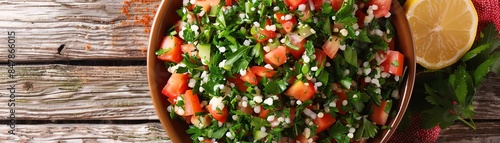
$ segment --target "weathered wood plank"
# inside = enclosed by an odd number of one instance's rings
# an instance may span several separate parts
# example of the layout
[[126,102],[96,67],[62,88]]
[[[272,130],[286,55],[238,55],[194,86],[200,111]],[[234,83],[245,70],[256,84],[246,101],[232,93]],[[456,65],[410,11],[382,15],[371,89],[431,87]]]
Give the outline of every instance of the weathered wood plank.
[[36,143],[43,142],[89,142],[93,143],[98,142],[124,142],[159,143],[171,143],[166,133],[159,123],[149,123],[145,124],[52,124],[30,125],[16,125],[16,135],[12,135],[8,134],[9,128],[6,126],[0,126],[0,140],[3,141],[26,142],[32,142]]
[[[157,119],[154,108],[150,99],[145,66],[125,66],[121,67],[97,66],[79,66],[57,65],[30,65],[26,66],[15,66],[18,75],[15,79],[17,92],[16,103],[16,118],[22,120],[80,120],[84,119],[93,120],[142,120]],[[500,119],[499,113],[500,109],[500,89],[500,76],[490,76],[484,83],[482,88],[479,90],[474,102],[476,113],[475,119]],[[1,72],[0,87],[8,87],[10,79],[7,79],[7,72]],[[1,96],[0,103],[7,103],[9,92],[3,88],[0,92]],[[0,115],[7,115],[9,111],[7,105],[8,104],[0,105]],[[7,66],[0,66],[0,71],[7,71]]]
[[476,119],[491,119],[500,120],[500,75],[491,75],[487,77],[487,79],[483,82],[482,86],[477,92],[473,102],[474,108],[476,115],[473,117]]
[[[149,123],[145,124],[50,124],[32,125],[18,124],[15,131],[16,135],[9,135],[7,131],[11,129],[6,126],[0,126],[0,140],[7,140],[23,142],[89,142],[153,142],[157,143],[162,142],[171,142],[163,129],[159,123]],[[474,131],[469,128],[465,125],[461,124],[454,125],[447,129],[442,131],[437,142],[477,143],[495,143],[500,141],[500,124],[496,122],[477,122],[478,129]]]
[[[29,61],[38,61],[43,60],[47,61],[77,59],[141,59],[145,58],[149,33],[145,32],[150,26],[151,22],[140,23],[141,18],[150,18],[143,21],[150,21],[154,15],[160,0],[139,1],[129,2],[129,6],[125,6],[123,2],[128,0],[30,0],[26,1],[22,0],[11,0],[9,1],[0,1],[0,28],[3,34],[0,39],[7,41],[8,36],[6,31],[14,31],[16,43],[16,61],[20,62]],[[0,50],[0,57],[7,57],[8,50]],[[62,43],[66,45],[59,56],[58,49]],[[128,15],[122,13],[122,7],[128,8]],[[5,62],[7,58],[1,58],[0,62]]]
[[446,143],[444,142],[463,143],[496,143],[500,142],[500,122],[478,122],[480,123],[476,123],[478,129],[474,130],[470,129],[468,126],[460,123],[455,125],[450,126],[448,129],[442,130],[439,138],[437,142],[441,142]]
[[[143,120],[158,119],[155,112],[151,99],[150,99],[145,66],[104,67],[96,66],[81,66],[53,65],[31,66],[15,66],[17,76],[15,77],[16,85],[16,106],[16,119],[21,120]],[[0,115],[5,115],[6,118],[9,113],[9,108],[7,105],[10,93],[6,88],[2,88],[0,91],[1,96],[0,103],[6,103],[0,105]],[[0,87],[9,87],[11,79],[7,79],[7,72],[1,72]],[[1,70],[2,71],[7,71],[6,66],[2,65]]]

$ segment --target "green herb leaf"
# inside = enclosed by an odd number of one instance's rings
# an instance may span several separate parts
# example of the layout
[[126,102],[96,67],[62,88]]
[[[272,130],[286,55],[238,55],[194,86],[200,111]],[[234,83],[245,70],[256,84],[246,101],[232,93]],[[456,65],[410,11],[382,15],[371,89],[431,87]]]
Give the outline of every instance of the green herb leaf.
[[348,46],[345,48],[344,55],[345,61],[351,65],[356,67],[357,65],[358,60],[357,53],[352,47]]
[[473,49],[474,50],[471,50],[464,55],[461,59],[461,60],[465,62],[473,58],[478,54],[482,52],[484,50],[490,47],[491,45],[491,43],[487,44],[485,44]]
[[283,80],[273,80],[275,81],[271,81],[265,86],[264,91],[269,94],[279,94],[283,92],[287,88],[286,84],[288,84]]

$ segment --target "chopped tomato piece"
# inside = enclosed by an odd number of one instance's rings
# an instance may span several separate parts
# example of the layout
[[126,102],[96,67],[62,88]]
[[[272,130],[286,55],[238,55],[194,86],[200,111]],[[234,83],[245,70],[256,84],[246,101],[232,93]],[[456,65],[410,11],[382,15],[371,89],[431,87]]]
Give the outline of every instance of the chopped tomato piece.
[[233,4],[233,0],[225,0],[226,7],[227,6],[232,6]]
[[245,82],[239,78],[242,77],[238,74],[239,75],[235,75],[235,78],[228,78],[228,80],[233,83],[234,83],[238,90],[242,92],[246,92],[248,87],[244,85],[246,84],[244,84]]
[[402,76],[403,72],[404,62],[404,55],[397,51],[395,51],[389,50],[386,56],[386,60],[380,65],[384,67],[384,71],[392,74],[398,76]]
[[317,117],[317,118],[313,120],[314,124],[316,124],[318,127],[316,131],[316,135],[317,134],[327,129],[331,126],[336,122],[336,120],[331,114],[327,113],[326,112],[322,118]]
[[381,100],[380,106],[375,105],[377,104],[372,104],[373,106],[373,112],[370,116],[370,120],[376,124],[379,125],[385,125],[387,121],[392,104],[391,100],[383,100],[382,102]]
[[365,20],[366,15],[363,11],[363,9],[358,9],[355,14],[358,19],[357,23],[360,28],[364,28],[365,27],[364,22],[364,18]]
[[[263,29],[259,27],[254,27],[260,30],[259,31],[259,32],[254,35],[254,37],[257,41],[258,42],[263,42],[275,37],[277,36],[275,35],[277,35],[275,31],[267,30],[268,29]],[[268,26],[272,24],[270,19],[269,18],[266,22],[266,26]]]
[[266,119],[267,118],[267,114],[271,111],[264,109],[264,108],[261,104],[260,108],[261,106],[261,111],[258,116],[261,118]]
[[183,44],[185,45],[181,45],[181,50],[182,48],[183,53],[188,53],[190,56],[197,55],[197,53],[196,49],[193,44]]
[[187,23],[181,20],[180,20],[177,22],[176,22],[175,26],[176,25],[175,29],[176,33],[180,33],[181,28],[186,26],[187,24]]
[[331,36],[325,43],[322,47],[322,48],[326,54],[327,55],[333,60],[340,46],[340,44],[341,38],[337,36]]
[[336,103],[336,106],[339,111],[340,114],[344,114],[347,112],[343,110],[342,109],[341,107],[343,106],[342,103],[345,100],[347,100],[347,94],[346,96],[347,91],[346,89],[342,89],[340,84],[336,83],[334,83],[337,87],[337,88],[334,93],[338,96],[338,99]]
[[301,101],[306,101],[311,99],[314,95],[315,91],[313,83],[309,81],[306,83],[302,82],[304,81],[297,80],[284,94],[288,96],[290,96]]
[[209,112],[214,118],[220,122],[224,123],[226,121],[229,114],[227,107],[223,107],[225,108],[219,110],[215,109],[215,110],[211,107],[214,106],[210,104],[206,106],[206,110],[209,111]]
[[163,94],[170,98],[175,99],[181,94],[184,94],[188,88],[189,75],[187,74],[172,73],[172,74],[168,80],[166,85],[165,86],[162,90],[162,94]]
[[275,72],[274,70],[259,66],[252,66],[250,69],[253,73],[261,77],[265,77],[270,78],[274,75],[276,74],[276,70]]
[[211,7],[211,3],[207,0],[208,1],[202,0],[197,0],[195,3],[195,5],[193,5],[193,10],[196,5],[203,7],[201,9],[205,12],[207,13],[210,12]]
[[274,66],[277,67],[285,63],[286,63],[287,59],[286,54],[286,48],[282,46],[279,46],[279,47],[272,50],[266,54],[265,53],[264,60],[265,62]]
[[323,50],[319,49],[315,49],[316,60],[318,63],[318,68],[320,68],[324,66],[325,64],[327,54],[326,56],[326,54]]
[[293,10],[297,9],[300,4],[304,4],[308,1],[306,0],[285,0],[285,4],[291,9],[289,10]]
[[376,5],[378,6],[378,8],[377,10],[373,10],[373,13],[376,18],[380,18],[386,16],[388,14],[391,7],[392,0],[369,0],[369,3],[368,1],[367,6]]
[[301,58],[302,54],[304,53],[305,49],[304,44],[305,46],[306,41],[305,39],[299,42],[295,41],[292,37],[290,40],[291,43],[299,48],[298,50],[290,49],[292,48],[287,47],[287,51],[291,53],[295,59],[297,59]]
[[253,108],[249,106],[246,107],[238,106],[238,109],[243,112],[249,115],[252,115],[254,112]]
[[249,69],[247,69],[246,74],[241,76],[240,79],[253,85],[257,85],[258,83],[258,81],[255,74]]
[[185,116],[194,115],[194,114],[202,111],[199,99],[197,94],[193,94],[193,92],[192,90],[188,90],[184,93],[186,94],[181,94],[182,97],[184,102],[183,108],[184,112],[184,114],[180,116]]
[[[296,142],[297,141],[301,143],[309,143],[308,138],[306,138],[303,134],[299,134],[296,138]],[[310,138],[314,139],[313,140],[314,143],[319,137],[320,136],[314,136]]]
[[162,60],[163,61],[174,62],[179,63],[183,60],[181,46],[183,43],[183,41],[179,38],[175,36],[166,36],[163,40],[161,47],[162,49],[168,51],[160,55],[158,55],[158,59]]
[[335,11],[339,11],[342,6],[344,0],[330,0],[332,7]]
[[291,14],[290,15],[291,17],[292,18],[287,20],[287,14],[280,13],[276,13],[275,16],[276,16],[276,20],[281,24],[283,29],[288,33],[292,31],[293,27],[297,24],[297,20],[296,17]]
[[312,0],[314,6],[316,11],[321,11],[321,8],[323,4],[323,0]]

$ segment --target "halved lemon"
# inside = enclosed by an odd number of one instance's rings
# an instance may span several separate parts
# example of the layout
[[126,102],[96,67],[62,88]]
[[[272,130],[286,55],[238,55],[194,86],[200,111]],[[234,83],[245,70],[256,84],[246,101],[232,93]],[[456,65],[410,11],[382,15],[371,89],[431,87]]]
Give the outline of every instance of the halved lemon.
[[457,62],[471,47],[475,39],[478,23],[478,16],[471,0],[409,0],[404,4],[404,9],[410,25],[415,48],[415,52],[417,59],[417,63],[428,69],[440,69],[451,65]]

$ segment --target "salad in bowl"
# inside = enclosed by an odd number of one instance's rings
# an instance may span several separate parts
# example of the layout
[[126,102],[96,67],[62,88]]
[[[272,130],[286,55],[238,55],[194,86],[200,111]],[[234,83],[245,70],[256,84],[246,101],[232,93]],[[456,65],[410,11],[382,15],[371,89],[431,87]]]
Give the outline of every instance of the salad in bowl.
[[[329,142],[386,141],[404,113],[413,85],[415,65],[413,51],[407,25],[395,22],[393,16],[402,13],[401,8],[397,7],[400,13],[393,13],[396,4],[389,0],[226,0],[184,0],[179,2],[169,1],[163,2],[170,16],[158,23],[160,15],[164,11],[160,10],[153,26],[152,38],[148,58],[148,71],[153,100],[162,123],[171,137],[175,140],[184,142],[187,138],[193,142]],[[161,32],[157,32],[160,26],[166,27]],[[176,128],[177,124],[184,124],[183,128]],[[165,77],[160,77],[159,73],[164,73]]]

